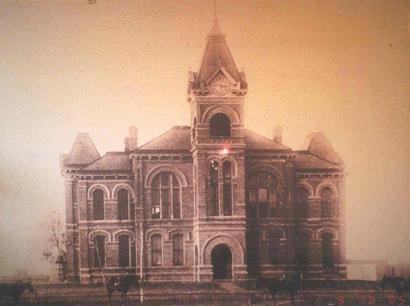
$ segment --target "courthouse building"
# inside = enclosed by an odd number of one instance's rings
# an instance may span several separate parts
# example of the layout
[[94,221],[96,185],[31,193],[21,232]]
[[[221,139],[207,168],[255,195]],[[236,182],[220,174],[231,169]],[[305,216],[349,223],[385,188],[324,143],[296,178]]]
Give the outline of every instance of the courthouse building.
[[125,141],[124,151],[107,153],[101,157],[88,133],[79,133],[70,152],[61,157],[61,168],[65,181],[65,190],[68,280],[85,283],[100,281],[105,276],[135,273],[147,281],[210,281],[214,279],[249,279],[257,276],[280,277],[284,274],[302,273],[304,279],[333,279],[346,278],[344,214],[344,164],[322,133],[310,133],[301,150],[293,150],[282,143],[281,130],[277,128],[270,139],[244,127],[244,107],[248,86],[244,72],[239,70],[216,20],[207,38],[206,46],[198,72],[189,72],[187,100],[191,115],[191,126],[175,126],[142,146],[138,144],[137,128],[131,127]]

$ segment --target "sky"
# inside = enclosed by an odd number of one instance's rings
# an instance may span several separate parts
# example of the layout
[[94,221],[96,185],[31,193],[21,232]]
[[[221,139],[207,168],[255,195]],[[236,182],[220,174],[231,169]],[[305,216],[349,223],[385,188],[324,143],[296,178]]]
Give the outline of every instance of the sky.
[[[123,150],[123,140],[131,124],[138,127],[140,145],[175,125],[190,125],[187,91],[188,70],[197,72],[214,15],[214,1],[193,0],[155,1],[98,0],[90,5],[86,0],[68,1],[0,1],[0,275],[11,274],[18,269],[26,269],[31,273],[45,273],[49,267],[40,259],[47,233],[47,217],[52,210],[64,213],[64,185],[59,166],[59,155],[70,151],[77,132],[89,132],[100,152]],[[346,163],[347,253],[348,259],[385,259],[393,263],[408,260],[410,253],[410,14],[410,1],[361,1],[339,0],[273,1],[217,0],[217,12],[220,25],[239,68],[245,71],[249,87],[245,102],[245,127],[272,138],[272,130],[277,124],[284,127],[284,144],[298,150],[307,134],[313,131],[323,131]]]

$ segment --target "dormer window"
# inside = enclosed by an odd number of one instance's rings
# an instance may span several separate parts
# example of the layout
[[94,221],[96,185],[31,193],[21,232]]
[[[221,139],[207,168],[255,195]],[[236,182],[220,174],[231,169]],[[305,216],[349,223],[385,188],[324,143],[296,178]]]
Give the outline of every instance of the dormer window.
[[213,116],[210,120],[210,136],[213,137],[230,137],[231,135],[231,123],[229,119],[226,115],[222,113],[218,113]]

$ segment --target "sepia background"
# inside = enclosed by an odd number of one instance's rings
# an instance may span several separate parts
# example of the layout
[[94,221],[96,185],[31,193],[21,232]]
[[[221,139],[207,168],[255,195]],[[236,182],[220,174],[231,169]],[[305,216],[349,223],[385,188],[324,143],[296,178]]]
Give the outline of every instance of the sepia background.
[[[70,151],[77,131],[89,132],[101,154],[107,151],[123,150],[123,140],[130,124],[138,126],[140,145],[174,125],[189,125],[189,108],[186,100],[188,69],[197,70],[213,18],[213,0],[147,1],[102,1],[89,5],[86,0],[70,1],[0,1],[0,275],[13,273],[18,269],[26,269],[32,273],[47,273],[47,265],[40,259],[45,243],[47,217],[52,209],[64,213],[64,184],[59,172],[59,155]],[[284,126],[284,143],[297,150],[308,132],[323,130],[347,165],[347,259],[386,259],[393,263],[410,260],[410,3],[406,0],[387,1],[266,1],[218,0],[217,9],[221,27],[227,38],[238,67],[244,69],[249,85],[245,107],[247,127],[270,138],[275,124]]]

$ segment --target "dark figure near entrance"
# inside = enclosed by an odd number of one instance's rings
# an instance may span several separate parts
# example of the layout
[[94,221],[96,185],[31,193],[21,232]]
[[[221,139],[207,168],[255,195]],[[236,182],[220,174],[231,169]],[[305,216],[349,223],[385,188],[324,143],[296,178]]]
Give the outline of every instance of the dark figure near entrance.
[[139,279],[137,275],[133,275],[127,274],[118,278],[116,277],[110,277],[106,284],[105,284],[110,305],[111,305],[111,303],[112,297],[114,293],[119,293],[121,294],[121,298],[122,304],[126,303],[127,294],[130,288],[133,284],[137,287],[139,287]]
[[275,300],[277,294],[287,292],[290,296],[293,303],[300,287],[301,281],[300,276],[296,275],[294,276],[286,276],[282,279],[268,279],[260,277],[257,278],[256,285],[257,288],[266,288],[270,292],[273,299]]
[[34,289],[31,283],[32,282],[26,282],[18,281],[15,283],[0,283],[0,295],[2,295],[8,297],[13,297],[15,301],[15,304],[18,305],[18,302],[21,294],[27,289],[31,292],[33,293]]
[[392,277],[384,275],[380,285],[383,290],[388,289],[390,288],[395,290],[399,296],[403,293],[406,292],[410,291],[410,278],[404,279],[406,278],[400,277]]
[[212,251],[211,258],[211,262],[213,266],[213,275],[215,280],[232,279],[232,254],[229,248],[225,245],[217,245]]

